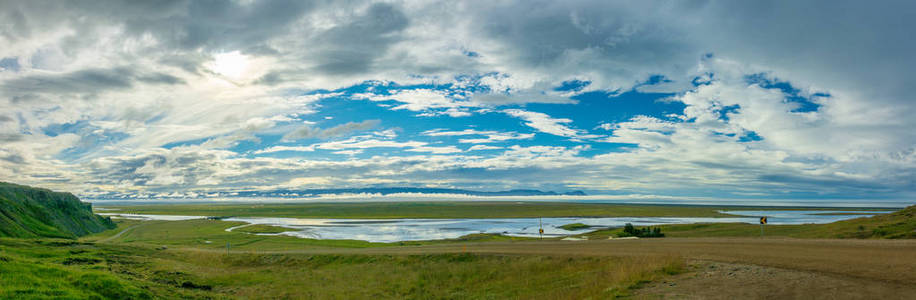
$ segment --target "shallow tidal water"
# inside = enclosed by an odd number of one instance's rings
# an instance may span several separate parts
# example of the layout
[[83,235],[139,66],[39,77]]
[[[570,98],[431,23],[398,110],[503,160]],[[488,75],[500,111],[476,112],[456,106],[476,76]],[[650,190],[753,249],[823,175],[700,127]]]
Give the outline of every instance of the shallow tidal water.
[[[713,223],[748,223],[757,224],[760,216],[768,216],[768,224],[820,224],[861,217],[866,217],[871,215],[824,215],[831,213],[886,213],[874,211],[816,211],[794,210],[792,211],[721,211],[739,217],[713,218],[687,217],[618,217],[596,218],[523,218],[483,219],[323,219],[240,217],[226,218],[225,221],[237,221],[253,224],[271,225],[289,228],[289,231],[279,234],[297,237],[316,239],[340,239],[363,240],[371,242],[390,242],[445,239],[457,238],[468,234],[483,233],[501,234],[511,236],[538,237],[539,224],[544,228],[544,236],[553,237],[579,234],[598,229],[623,226],[628,223],[638,226],[669,224]],[[206,218],[206,216],[183,216],[100,213],[100,215],[133,219],[156,220],[169,220],[173,221]],[[581,223],[594,227],[572,232],[558,227],[573,223]],[[232,230],[239,226],[227,229]]]

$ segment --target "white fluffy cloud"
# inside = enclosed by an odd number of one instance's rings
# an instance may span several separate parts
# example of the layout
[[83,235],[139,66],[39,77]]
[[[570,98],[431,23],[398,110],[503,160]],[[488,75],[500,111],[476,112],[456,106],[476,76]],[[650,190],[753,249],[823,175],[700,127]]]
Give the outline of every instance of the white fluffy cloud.
[[522,140],[534,138],[534,133],[524,133],[489,131],[483,131],[472,129],[467,129],[460,131],[445,131],[437,129],[423,132],[424,135],[436,137],[443,136],[486,136],[486,138],[465,138],[459,139],[459,143],[482,144],[507,141],[512,140]]
[[525,125],[542,132],[554,135],[566,137],[576,137],[580,135],[580,131],[571,128],[565,124],[573,122],[571,119],[563,118],[553,118],[544,113],[521,110],[522,109],[506,109],[503,112],[511,116],[519,118],[526,121]]

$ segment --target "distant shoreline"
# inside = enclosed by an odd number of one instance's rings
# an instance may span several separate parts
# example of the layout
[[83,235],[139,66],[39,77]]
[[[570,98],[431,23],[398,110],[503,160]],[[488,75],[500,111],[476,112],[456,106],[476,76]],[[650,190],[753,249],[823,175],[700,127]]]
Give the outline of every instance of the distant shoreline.
[[656,201],[601,200],[585,199],[556,199],[552,197],[548,199],[509,199],[486,197],[468,197],[471,199],[449,198],[393,198],[383,199],[370,197],[366,198],[342,198],[338,199],[318,198],[300,198],[238,197],[236,198],[196,198],[136,199],[97,199],[87,198],[82,201],[93,203],[97,207],[147,205],[184,205],[203,204],[226,205],[277,204],[293,205],[298,204],[338,204],[381,203],[507,203],[515,202],[528,203],[587,204],[686,207],[722,207],[727,208],[785,210],[793,209],[836,210],[898,210],[912,204],[902,203],[891,205],[887,203],[880,203],[883,205],[866,205],[861,203],[839,204],[833,202],[829,205],[818,205],[806,202],[797,204],[775,203],[771,205],[767,203],[750,205],[733,202],[694,202],[684,201],[680,203],[664,203],[660,200]]
[[786,210],[841,211],[893,211],[898,209],[888,208],[853,208],[746,206],[680,205],[557,202],[491,201],[448,201],[428,202],[378,202],[316,203],[265,203],[261,202],[235,203],[219,203],[207,202],[187,204],[167,203],[120,205],[94,205],[101,211],[109,212],[116,207],[119,213],[157,215],[195,215],[218,216],[260,217],[326,218],[331,219],[441,219],[464,218],[489,218],[588,217],[704,217],[719,218],[736,216],[721,212],[731,210],[764,210],[775,211]]

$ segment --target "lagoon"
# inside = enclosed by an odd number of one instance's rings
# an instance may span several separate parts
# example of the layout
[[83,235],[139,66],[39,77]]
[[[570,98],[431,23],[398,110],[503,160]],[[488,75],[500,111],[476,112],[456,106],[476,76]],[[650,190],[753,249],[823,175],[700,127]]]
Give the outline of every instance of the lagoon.
[[[266,235],[283,235],[314,239],[339,239],[362,240],[372,242],[389,242],[450,239],[472,234],[484,233],[526,237],[539,237],[538,228],[544,228],[544,237],[559,237],[584,233],[598,229],[620,227],[628,223],[638,226],[702,223],[758,223],[759,216],[768,216],[768,224],[820,224],[861,217],[867,217],[872,214],[885,213],[890,211],[878,211],[772,210],[759,210],[755,211],[721,211],[737,217],[712,218],[690,217],[603,217],[527,218],[476,219],[319,219],[297,218],[239,217],[224,218],[225,221],[236,221],[251,224],[271,225],[288,228],[287,232]],[[188,216],[99,213],[103,215],[132,219],[174,221],[206,218],[206,216]],[[587,229],[574,231],[564,230],[559,226],[579,222],[593,227]],[[832,213],[846,213],[846,215],[829,215]],[[848,215],[848,213],[861,213],[865,215]],[[241,226],[226,229],[230,231]]]

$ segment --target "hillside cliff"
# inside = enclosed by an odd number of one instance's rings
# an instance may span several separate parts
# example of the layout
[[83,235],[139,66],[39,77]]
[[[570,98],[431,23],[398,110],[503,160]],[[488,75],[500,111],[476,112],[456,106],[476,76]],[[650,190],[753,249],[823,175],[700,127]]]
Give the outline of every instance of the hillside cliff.
[[55,192],[45,189],[0,182],[0,237],[16,237],[21,238],[44,237],[72,238],[109,229],[115,227],[110,218],[102,217],[92,213],[91,204],[82,202],[75,196],[69,193]]

